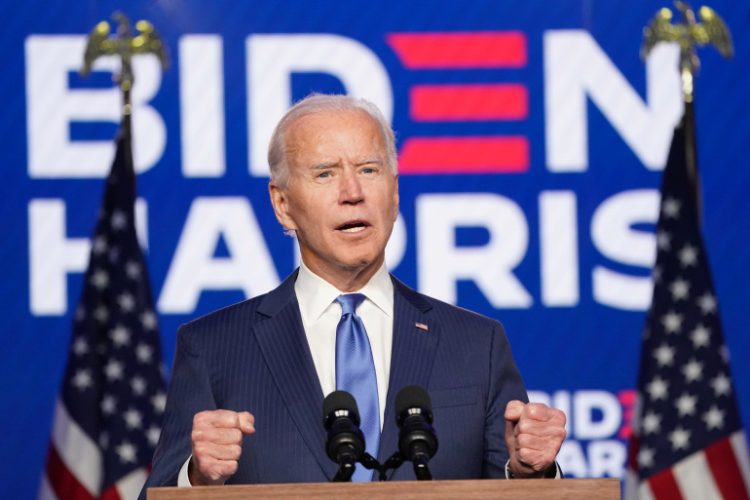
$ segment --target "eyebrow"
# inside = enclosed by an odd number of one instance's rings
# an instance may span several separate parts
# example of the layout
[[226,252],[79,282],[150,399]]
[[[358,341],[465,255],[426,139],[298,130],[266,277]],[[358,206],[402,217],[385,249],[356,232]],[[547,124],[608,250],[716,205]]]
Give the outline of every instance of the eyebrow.
[[374,158],[368,158],[361,160],[356,163],[355,162],[355,166],[360,166],[368,164],[376,164],[381,165],[384,163],[382,159],[378,157]]
[[312,165],[310,170],[322,170],[339,166],[341,162],[337,161],[332,161],[328,162],[324,162]]

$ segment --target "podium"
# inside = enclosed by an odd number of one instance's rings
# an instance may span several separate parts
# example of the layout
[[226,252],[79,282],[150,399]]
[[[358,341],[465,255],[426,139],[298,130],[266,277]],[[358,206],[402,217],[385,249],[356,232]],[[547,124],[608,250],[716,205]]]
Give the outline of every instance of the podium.
[[620,481],[616,479],[514,479],[508,480],[403,481],[360,483],[309,483],[241,485],[183,488],[172,487],[150,488],[147,493],[147,500],[204,500],[275,499],[282,498],[306,500],[328,500],[332,498],[393,499],[434,500],[451,499],[472,500],[505,498],[512,499],[557,500],[561,499],[620,500]]

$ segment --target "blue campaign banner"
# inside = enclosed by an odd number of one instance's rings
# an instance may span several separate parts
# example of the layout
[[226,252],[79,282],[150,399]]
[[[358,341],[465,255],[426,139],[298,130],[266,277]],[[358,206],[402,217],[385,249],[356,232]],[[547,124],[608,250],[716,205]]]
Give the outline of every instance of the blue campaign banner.
[[[118,65],[114,58],[99,59],[88,79],[78,75],[88,31],[119,8],[131,18],[152,21],[167,47],[170,65],[163,71],[153,56],[135,58],[134,139],[140,235],[147,254],[167,369],[172,363],[178,325],[219,307],[269,290],[296,267],[295,243],[279,226],[268,203],[266,149],[273,126],[290,104],[312,92],[348,92],[374,101],[392,122],[399,145],[401,213],[386,255],[394,274],[418,290],[500,320],[505,326],[532,397],[566,410],[570,435],[559,457],[567,475],[581,477],[622,476],[631,423],[641,334],[651,294],[660,181],[673,130],[682,113],[676,46],[658,46],[644,62],[639,56],[644,28],[661,3],[596,0],[416,1],[237,1],[159,0],[72,2],[34,0],[2,4],[0,148],[2,155],[2,329],[0,424],[2,430],[0,498],[30,498],[36,494],[46,455],[54,405],[66,361],[72,319],[80,293],[105,175],[113,159],[120,100],[111,78]],[[718,0],[712,4],[734,34],[735,57],[727,62],[712,48],[701,49],[696,105],[703,202],[703,226],[744,423],[750,425],[750,346],[744,308],[750,301],[748,245],[750,241],[750,171],[743,137],[749,136],[750,5]]]

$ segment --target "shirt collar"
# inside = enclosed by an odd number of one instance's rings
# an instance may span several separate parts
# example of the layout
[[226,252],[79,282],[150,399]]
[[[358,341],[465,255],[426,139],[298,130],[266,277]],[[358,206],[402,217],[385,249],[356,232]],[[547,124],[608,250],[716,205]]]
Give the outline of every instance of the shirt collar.
[[[322,278],[313,273],[302,261],[295,284],[295,291],[300,308],[300,312],[306,323],[316,321],[342,292]],[[394,292],[393,285],[384,263],[367,283],[355,293],[361,293],[387,315],[393,317]]]

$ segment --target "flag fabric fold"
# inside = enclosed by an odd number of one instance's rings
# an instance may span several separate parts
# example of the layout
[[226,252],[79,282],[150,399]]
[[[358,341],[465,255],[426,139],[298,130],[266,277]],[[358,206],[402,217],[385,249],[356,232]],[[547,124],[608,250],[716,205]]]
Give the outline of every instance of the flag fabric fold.
[[80,499],[104,498],[123,499],[136,498],[146,478],[160,431],[165,399],[165,386],[159,337],[145,261],[136,236],[134,207],[136,192],[128,123],[124,123],[117,142],[116,155],[106,182],[105,192],[92,241],[88,267],[85,273],[81,298],[75,313],[67,363],[56,405],[46,467],[40,490],[40,498]]
[[659,220],[657,224],[657,256],[653,274],[654,284],[652,304],[647,316],[642,344],[635,420],[629,450],[625,498],[658,499],[748,499],[750,488],[750,464],[748,460],[747,441],[740,419],[730,371],[729,355],[723,336],[716,296],[699,224],[696,182],[689,174],[686,163],[684,122],[675,131],[667,164],[663,174]]

